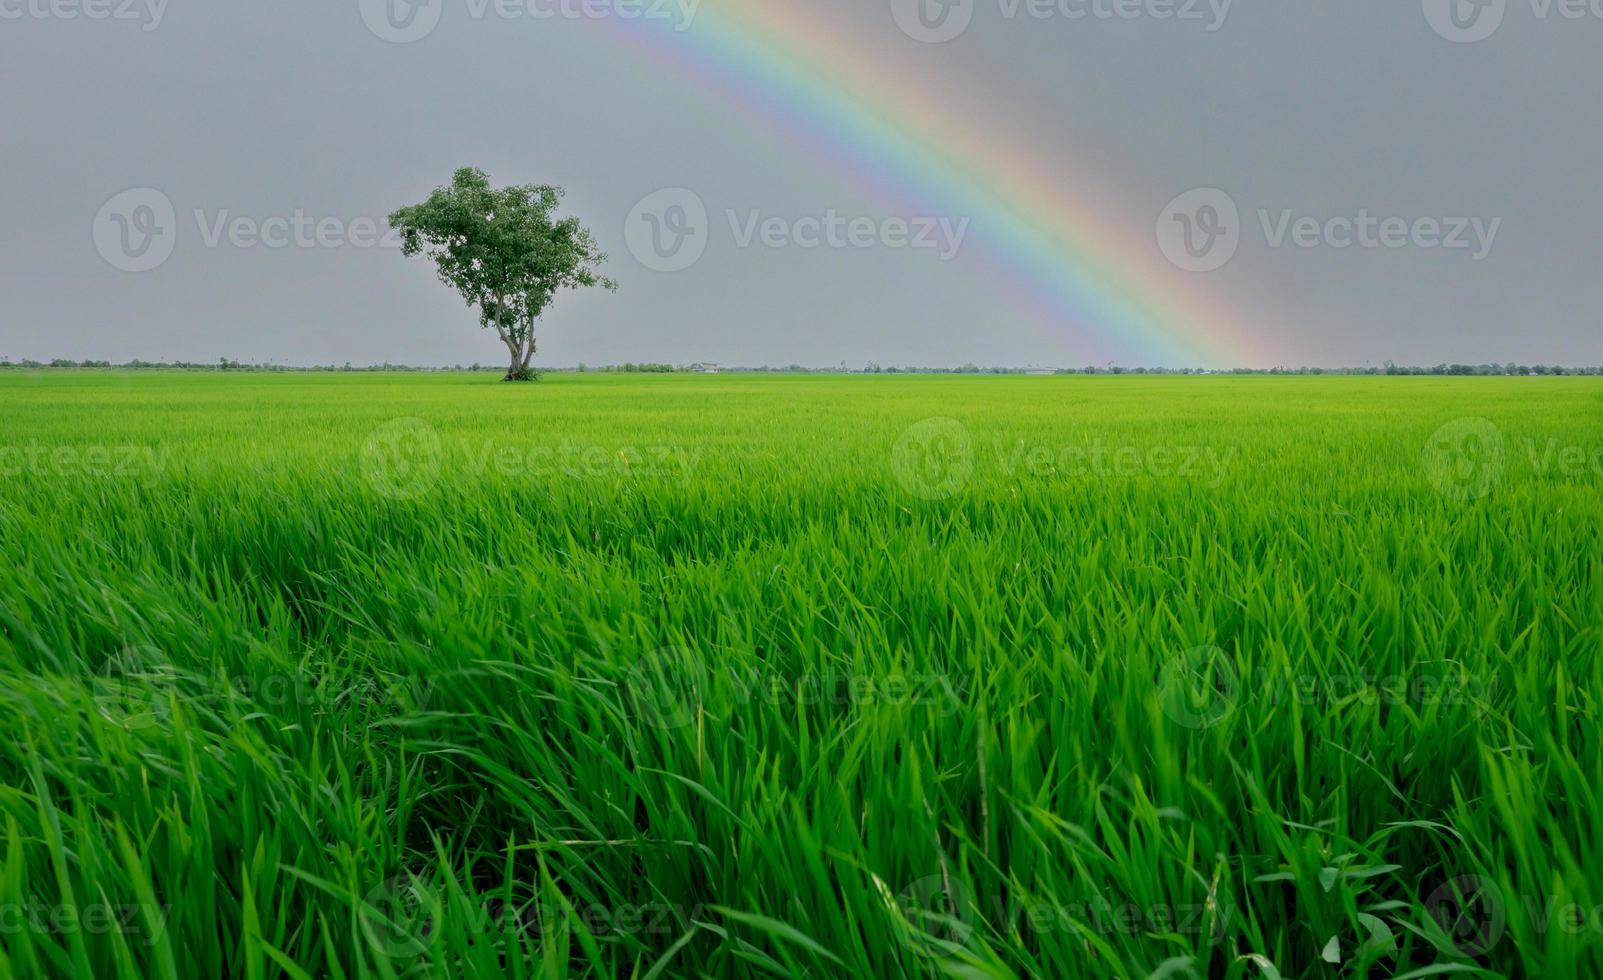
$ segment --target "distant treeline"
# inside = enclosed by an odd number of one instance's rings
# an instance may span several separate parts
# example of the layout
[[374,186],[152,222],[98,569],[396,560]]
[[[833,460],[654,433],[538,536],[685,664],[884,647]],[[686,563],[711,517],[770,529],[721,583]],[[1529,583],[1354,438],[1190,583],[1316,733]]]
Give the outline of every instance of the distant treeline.
[[1234,369],[1210,371],[1155,369],[1088,368],[1054,372],[1058,374],[1199,374],[1260,375],[1333,375],[1356,376],[1472,376],[1495,377],[1528,376],[1603,376],[1603,367],[1576,367],[1533,365],[1529,366],[1510,363],[1505,365],[1487,364],[1476,365],[1442,364],[1431,367],[1388,365],[1381,367],[1322,368],[1318,367],[1255,369]]
[[1433,367],[1401,366],[1389,363],[1381,367],[1297,367],[1214,369],[1154,367],[1089,366],[1078,368],[1039,369],[965,366],[957,368],[882,368],[872,364],[865,371],[852,373],[981,374],[1123,375],[1233,375],[1298,376],[1330,375],[1371,376],[1481,376],[1492,377],[1521,376],[1603,376],[1603,367],[1577,367],[1506,364],[1441,364]]
[[476,370],[498,370],[474,364],[469,369],[458,365],[454,367],[420,367],[386,363],[379,365],[354,366],[348,362],[343,365],[319,365],[299,366],[247,363],[224,358],[214,362],[190,362],[186,361],[154,362],[137,359],[123,363],[116,363],[105,360],[74,360],[57,358],[46,362],[29,359],[15,361],[0,358],[0,369],[80,369],[165,370],[265,372],[301,373],[310,372],[437,372]]
[[[810,368],[795,364],[782,367],[713,366],[631,362],[617,365],[540,369],[552,373],[705,373],[981,375],[1182,375],[1349,376],[1603,376],[1603,367],[1569,367],[1557,365],[1485,364],[1441,364],[1431,367],[1393,365],[1334,368],[1311,367],[1255,369],[1242,368],[1217,370],[1194,368],[1095,366],[1064,368],[981,367],[971,364],[955,367],[884,367],[871,361],[865,368]],[[391,373],[504,372],[506,368],[481,364],[428,367],[386,363],[358,366],[352,364],[299,366],[245,363],[226,358],[213,362],[153,362],[136,359],[122,364],[104,360],[53,359],[47,362],[28,359],[16,361],[0,358],[0,369],[92,369],[222,371],[281,373],[310,372]]]

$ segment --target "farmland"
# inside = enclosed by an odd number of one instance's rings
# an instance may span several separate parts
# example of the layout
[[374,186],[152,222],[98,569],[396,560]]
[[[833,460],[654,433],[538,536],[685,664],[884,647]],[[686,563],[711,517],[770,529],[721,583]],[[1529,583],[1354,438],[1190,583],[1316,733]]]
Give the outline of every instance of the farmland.
[[1603,751],[1598,726],[1603,610],[1603,385],[1576,378],[872,377],[553,374],[533,385],[498,385],[487,375],[0,371],[0,818],[0,974],[32,977],[323,976],[1389,976],[1464,967],[1509,977],[1603,973]]

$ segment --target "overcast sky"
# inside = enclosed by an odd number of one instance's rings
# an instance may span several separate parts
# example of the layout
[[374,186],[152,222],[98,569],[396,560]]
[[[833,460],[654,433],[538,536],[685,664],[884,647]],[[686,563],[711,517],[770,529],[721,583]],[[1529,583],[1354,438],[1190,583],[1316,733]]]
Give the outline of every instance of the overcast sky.
[[[1016,199],[1021,189],[975,175],[973,193],[945,194],[914,159],[889,160],[830,131],[875,72],[812,68],[835,93],[809,113],[764,70],[717,58],[728,12],[773,6],[778,0],[705,0],[661,6],[664,24],[618,29],[633,0],[529,0],[536,15],[475,0],[380,0],[0,0],[0,222],[0,356],[334,363],[499,364],[505,352],[426,265],[382,244],[382,218],[471,164],[501,183],[553,182],[607,250],[618,293],[562,294],[541,325],[540,365],[709,360],[728,364],[1047,365],[1172,362],[1183,356],[1072,304],[1019,301],[1058,284],[1040,260],[1021,262],[987,201]],[[1208,366],[1468,362],[1603,364],[1603,8],[1603,0],[1342,0],[793,0],[839,49],[872,59],[943,107],[942,145],[956,154],[995,152],[1065,178],[1054,194],[1102,215],[1100,225],[1062,229],[1084,248],[1110,254],[1097,273],[1138,304],[1167,295],[1194,297],[1236,330],[1229,347],[1203,332],[1188,360]],[[721,83],[671,67],[714,59]]]

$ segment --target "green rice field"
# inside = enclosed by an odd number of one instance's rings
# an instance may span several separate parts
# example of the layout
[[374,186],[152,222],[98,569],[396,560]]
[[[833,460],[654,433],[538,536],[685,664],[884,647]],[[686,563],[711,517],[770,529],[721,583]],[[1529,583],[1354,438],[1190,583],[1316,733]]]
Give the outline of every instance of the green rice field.
[[535,385],[501,385],[489,374],[0,371],[0,977],[663,977],[1555,977],[1603,975],[1603,382],[1586,378],[1053,377],[550,374]]

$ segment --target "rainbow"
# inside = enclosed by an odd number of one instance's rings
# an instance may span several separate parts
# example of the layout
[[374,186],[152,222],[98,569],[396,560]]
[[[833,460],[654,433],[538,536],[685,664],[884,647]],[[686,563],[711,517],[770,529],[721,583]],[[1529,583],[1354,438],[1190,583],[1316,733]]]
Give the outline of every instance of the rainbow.
[[777,137],[817,159],[880,200],[971,218],[970,238],[984,240],[988,270],[1006,299],[1055,332],[1069,330],[1081,356],[1095,338],[1101,353],[1112,351],[1150,365],[1217,367],[1263,362],[1269,353],[1245,339],[1241,317],[1184,281],[1193,275],[1168,266],[1152,239],[1156,213],[1146,222],[1101,210],[1093,181],[1061,159],[1040,160],[1025,141],[990,128],[980,112],[964,113],[937,98],[926,69],[836,25],[807,0],[739,0],[702,4],[691,27],[679,31],[663,20],[610,18],[614,36],[687,81],[719,94]]

